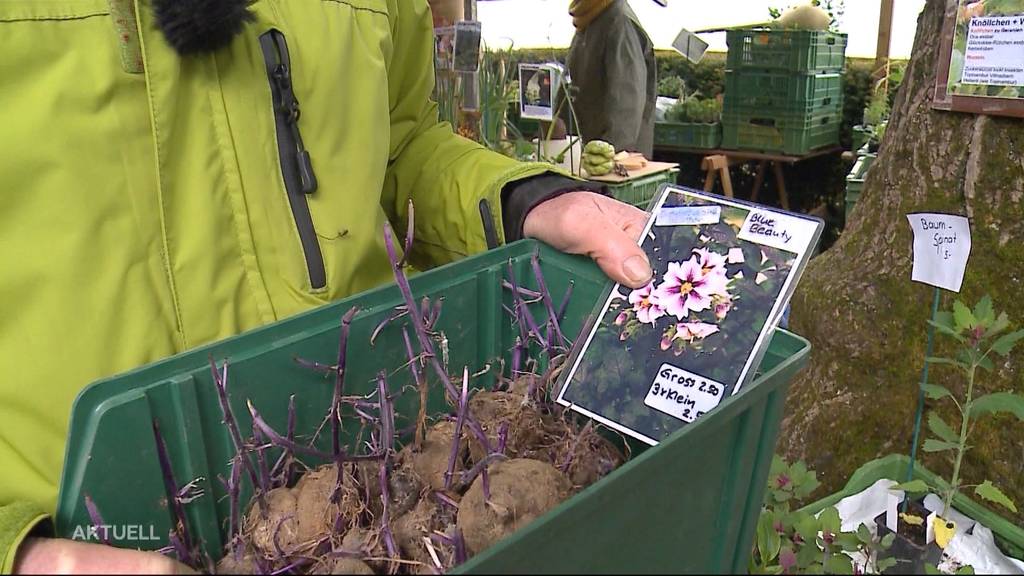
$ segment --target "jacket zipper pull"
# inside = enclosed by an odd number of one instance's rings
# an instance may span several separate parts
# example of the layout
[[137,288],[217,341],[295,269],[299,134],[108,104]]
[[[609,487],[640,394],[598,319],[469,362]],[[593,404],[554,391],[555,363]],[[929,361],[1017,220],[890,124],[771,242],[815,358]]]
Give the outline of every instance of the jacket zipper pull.
[[291,78],[290,58],[285,39],[278,31],[273,32],[279,62],[273,74],[281,95],[281,111],[285,118],[294,139],[296,168],[300,183],[300,189],[302,193],[308,195],[314,193],[318,188],[318,181],[313,168],[311,157],[304,146],[298,122],[301,115],[300,105],[295,95]]

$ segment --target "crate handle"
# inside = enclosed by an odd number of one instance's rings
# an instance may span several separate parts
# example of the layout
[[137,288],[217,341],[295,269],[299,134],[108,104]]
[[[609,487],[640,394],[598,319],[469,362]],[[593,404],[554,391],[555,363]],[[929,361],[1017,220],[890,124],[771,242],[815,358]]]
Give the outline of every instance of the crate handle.
[[827,39],[826,43],[829,45],[835,45],[836,43],[836,38],[831,36]]
[[749,122],[753,125],[769,127],[775,127],[776,124],[775,119],[769,118],[752,118]]
[[822,107],[823,106],[827,106],[832,103],[832,98],[830,97],[823,99]]

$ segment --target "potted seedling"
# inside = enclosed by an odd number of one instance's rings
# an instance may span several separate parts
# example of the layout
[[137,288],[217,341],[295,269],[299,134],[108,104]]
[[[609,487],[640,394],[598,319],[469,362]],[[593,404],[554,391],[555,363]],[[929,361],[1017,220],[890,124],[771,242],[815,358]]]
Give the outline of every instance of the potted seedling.
[[843,531],[838,509],[831,505],[816,515],[802,509],[792,510],[792,505],[806,498],[819,486],[815,472],[808,470],[804,462],[789,464],[777,455],[773,460],[767,486],[764,505],[757,527],[750,560],[749,574],[861,574],[885,570],[895,564],[895,559],[879,557],[894,543],[895,535],[874,535],[864,523],[852,531]]
[[[991,299],[986,296],[972,309],[957,300],[952,311],[939,313],[931,323],[939,333],[956,341],[961,347],[955,358],[933,357],[928,359],[929,363],[948,366],[962,373],[965,379],[962,395],[940,385],[925,385],[925,394],[932,400],[953,403],[960,418],[958,431],[948,424],[935,409],[928,414],[927,425],[933,436],[925,440],[923,448],[926,453],[949,453],[953,459],[953,470],[947,485],[936,487],[942,498],[942,510],[931,520],[921,501],[910,500],[896,523],[896,543],[892,550],[901,563],[900,573],[922,573],[926,566],[935,564],[941,556],[939,549],[945,547],[955,535],[956,525],[949,517],[954,497],[963,490],[971,488],[976,496],[1016,513],[1017,509],[1013,501],[988,479],[974,485],[965,483],[961,475],[964,456],[972,448],[967,441],[979,418],[1000,413],[1009,413],[1024,421],[1024,396],[1010,392],[998,392],[977,397],[978,376],[984,372],[993,373],[996,369],[995,357],[1008,357],[1014,347],[1024,336],[1024,330],[1009,332],[1010,322],[1005,312],[997,315]],[[892,487],[910,493],[928,492],[929,487],[923,481],[917,480]],[[878,518],[879,529],[888,532],[883,515]],[[925,538],[928,533],[934,533],[934,545]]]

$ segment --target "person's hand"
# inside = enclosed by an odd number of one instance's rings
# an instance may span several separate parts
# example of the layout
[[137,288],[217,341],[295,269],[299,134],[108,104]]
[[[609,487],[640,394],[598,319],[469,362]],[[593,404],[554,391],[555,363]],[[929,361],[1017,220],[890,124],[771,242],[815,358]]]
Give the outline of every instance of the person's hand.
[[195,574],[189,568],[159,553],[119,549],[102,545],[59,539],[30,538],[20,545],[14,567],[14,574]]
[[649,261],[638,243],[647,221],[648,216],[644,211],[599,194],[581,191],[564,194],[539,204],[529,212],[524,223],[523,232],[525,237],[538,239],[564,252],[590,256],[612,280],[632,288],[641,288],[649,282],[653,275]]

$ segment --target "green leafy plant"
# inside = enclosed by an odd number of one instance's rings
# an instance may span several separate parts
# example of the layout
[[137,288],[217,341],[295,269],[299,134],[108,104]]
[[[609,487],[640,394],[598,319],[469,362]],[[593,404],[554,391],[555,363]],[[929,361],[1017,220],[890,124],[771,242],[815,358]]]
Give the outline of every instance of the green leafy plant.
[[[793,504],[809,496],[819,485],[814,472],[809,470],[803,462],[789,464],[776,455],[772,463],[764,504],[757,528],[749,568],[750,574],[866,574],[873,558],[891,546],[895,536],[891,534],[879,539],[862,523],[855,532],[843,532],[838,511],[834,506],[822,511],[817,517],[801,510],[792,510]],[[877,560],[873,568],[879,572],[895,565],[895,559]],[[866,560],[862,564],[855,561],[851,555],[859,551]]]
[[722,108],[721,103],[715,98],[701,98],[695,94],[690,96],[682,98],[666,112],[666,119],[670,122],[713,124],[720,121]]
[[[988,479],[977,485],[962,485],[961,468],[964,456],[972,448],[968,443],[970,434],[979,417],[1003,413],[1012,414],[1024,423],[1024,396],[1010,392],[999,392],[976,397],[976,386],[980,370],[991,373],[997,369],[993,359],[997,356],[1005,358],[1024,337],[1024,330],[1009,332],[1010,321],[1006,313],[996,314],[991,298],[986,296],[972,309],[959,300],[954,303],[953,310],[939,313],[934,321],[928,322],[941,334],[958,342],[961,347],[955,358],[937,357],[928,358],[928,362],[953,367],[962,373],[966,379],[964,395],[959,398],[948,388],[938,385],[925,385],[925,392],[929,399],[938,401],[947,399],[954,404],[960,415],[960,424],[958,432],[935,411],[928,413],[927,425],[933,436],[925,440],[922,450],[932,453],[951,452],[954,456],[954,467],[948,487],[941,491],[943,498],[943,518],[948,518],[952,500],[962,489],[973,488],[976,496],[1004,507],[1016,513],[1017,508],[1013,501]],[[911,492],[924,492],[928,488],[922,481],[914,481],[896,487]]]
[[872,126],[876,126],[885,121],[888,117],[890,110],[887,94],[876,92],[864,112],[864,124]]
[[674,75],[660,78],[658,85],[658,95],[673,98],[680,98],[686,93],[686,83],[681,77]]

